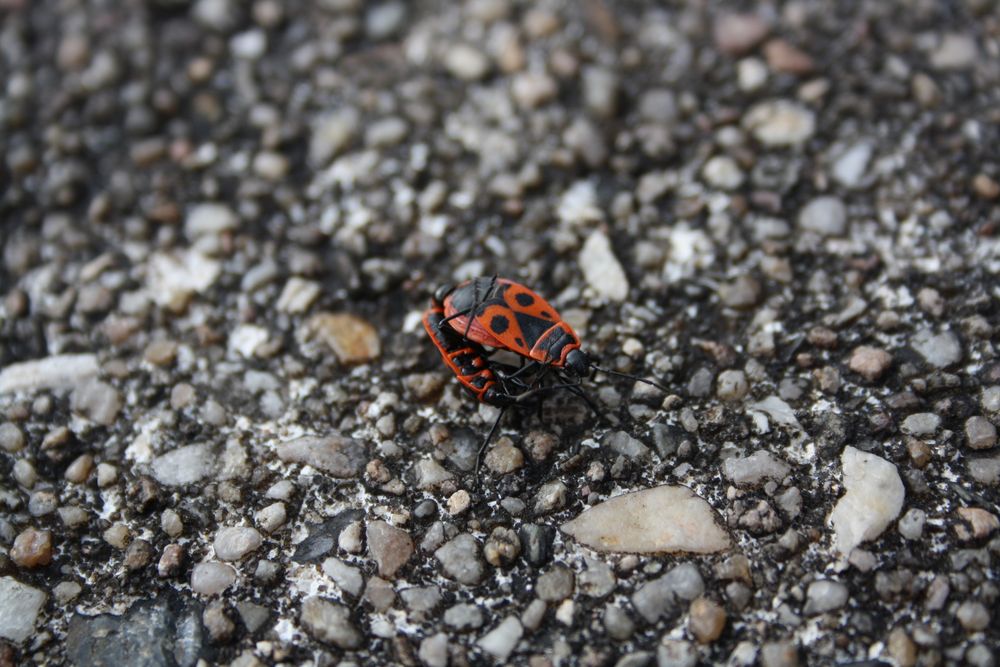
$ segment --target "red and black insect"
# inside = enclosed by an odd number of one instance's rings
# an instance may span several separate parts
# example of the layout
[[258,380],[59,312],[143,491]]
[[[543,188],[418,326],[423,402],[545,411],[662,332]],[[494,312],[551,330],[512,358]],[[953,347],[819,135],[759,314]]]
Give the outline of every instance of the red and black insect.
[[546,300],[529,288],[517,282],[495,276],[472,279],[457,286],[442,286],[435,292],[434,301],[443,305],[444,320],[465,339],[490,347],[508,350],[530,361],[521,373],[544,373],[554,368],[560,378],[567,380],[559,371],[564,370],[577,378],[583,378],[593,371],[625,377],[667,390],[664,386],[656,382],[603,368],[595,364],[581,348],[580,339],[572,328]]

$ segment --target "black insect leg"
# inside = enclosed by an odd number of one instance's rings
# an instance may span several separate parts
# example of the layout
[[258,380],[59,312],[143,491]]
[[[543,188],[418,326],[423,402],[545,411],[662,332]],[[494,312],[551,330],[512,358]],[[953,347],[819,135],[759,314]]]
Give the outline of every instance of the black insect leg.
[[481,301],[479,297],[478,284],[478,280],[473,280],[474,290],[474,297],[473,304],[470,309],[470,314],[463,337],[467,338],[471,328],[471,324],[476,315],[478,309],[492,294],[495,287],[498,275],[494,274],[492,278],[489,287]]
[[482,455],[498,428],[507,408],[503,407],[498,415],[484,441],[480,447],[477,453],[474,472],[474,480],[477,486],[479,481],[479,473]]

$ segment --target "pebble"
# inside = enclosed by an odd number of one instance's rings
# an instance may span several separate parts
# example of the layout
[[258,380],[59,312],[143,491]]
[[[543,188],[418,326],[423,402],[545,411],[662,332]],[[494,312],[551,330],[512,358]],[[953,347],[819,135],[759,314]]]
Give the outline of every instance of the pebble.
[[633,437],[624,431],[613,431],[604,436],[601,441],[601,445],[611,451],[631,459],[644,459],[649,457],[650,449],[639,440]]
[[791,467],[782,460],[766,450],[760,450],[746,457],[731,457],[724,460],[722,466],[723,475],[737,486],[757,486],[770,479],[780,483],[791,471]]
[[499,475],[505,475],[520,469],[524,464],[524,454],[507,438],[502,438],[487,452],[484,458],[484,462],[486,467],[493,472]]
[[409,131],[409,126],[405,120],[396,116],[392,116],[372,122],[365,130],[364,135],[365,145],[374,148],[387,148],[399,144],[407,135]]
[[[58,504],[58,496],[53,492],[39,490],[34,492],[30,495],[28,505],[29,513],[34,517],[39,517],[44,516],[56,511]],[[37,477],[31,480],[32,486]]]
[[612,593],[617,583],[617,580],[611,567],[606,563],[600,560],[585,558],[586,568],[576,576],[576,582],[578,590],[585,595],[595,598],[602,598]]
[[319,283],[292,276],[285,285],[275,306],[279,311],[294,314],[306,312],[321,294],[321,288]]
[[123,550],[128,546],[132,536],[131,532],[126,524],[120,521],[112,524],[102,533],[102,537],[106,543],[118,549]]
[[366,532],[369,554],[377,563],[379,576],[388,579],[392,579],[400,568],[409,560],[414,551],[414,542],[407,531],[393,526],[384,521],[371,521],[366,524]]
[[92,455],[88,454],[82,454],[73,461],[67,468],[64,474],[64,478],[71,483],[80,484],[85,483],[90,474],[93,469],[94,460]]
[[1000,482],[1000,457],[984,458],[970,459],[967,463],[967,469],[971,477],[979,483],[989,485],[994,485]]
[[799,659],[798,650],[795,644],[790,641],[775,641],[764,643],[761,649],[760,657],[761,667],[798,667],[799,663]]
[[459,603],[451,607],[444,612],[443,619],[446,625],[458,631],[463,631],[471,629],[476,629],[482,626],[484,622],[483,612],[478,604]]
[[437,549],[434,554],[441,565],[445,575],[450,578],[463,584],[470,585],[478,584],[483,578],[485,573],[485,567],[479,556],[479,547],[474,537],[467,533],[462,533]]
[[931,329],[922,329],[913,335],[911,342],[913,349],[917,352],[932,366],[936,368],[946,368],[961,361],[963,354],[961,343],[958,338],[953,332],[947,331],[936,334]]
[[971,35],[948,33],[943,36],[939,44],[929,55],[930,64],[934,69],[944,71],[965,69],[974,65],[979,58],[977,46],[974,39]]
[[956,510],[962,521],[967,522],[968,526],[961,524],[955,526],[957,536],[964,541],[977,540],[987,537],[1000,528],[1000,519],[988,511],[981,508],[971,507],[961,507]]
[[749,385],[745,373],[740,370],[725,370],[719,374],[716,380],[716,394],[721,400],[730,401],[738,401],[743,399],[749,391]]
[[152,560],[153,554],[153,550],[152,546],[147,540],[141,539],[136,539],[131,542],[126,549],[123,561],[124,567],[130,572],[139,570],[145,567]]
[[25,445],[25,438],[21,429],[14,424],[10,423],[0,424],[0,449],[8,453],[15,453],[21,451]]
[[261,534],[254,528],[247,526],[222,527],[216,534],[213,543],[216,557],[224,561],[237,561],[259,548],[263,542]]
[[535,591],[538,598],[547,602],[558,602],[572,596],[574,588],[575,579],[573,571],[563,565],[557,565],[539,576],[536,582]]
[[580,253],[578,260],[586,282],[599,296],[618,302],[624,301],[628,297],[629,284],[623,268],[615,255],[607,236],[602,231],[594,231],[586,240]]
[[562,481],[556,481],[548,482],[541,487],[535,496],[534,507],[534,511],[536,515],[543,515],[561,509],[566,505],[567,487]]
[[275,531],[285,524],[287,516],[285,503],[279,501],[266,506],[258,511],[255,515],[255,520],[260,529],[269,534]]
[[721,636],[727,620],[725,609],[720,605],[707,597],[698,597],[691,603],[689,611],[688,628],[690,632],[700,644],[711,644]]
[[844,203],[838,198],[831,196],[822,196],[813,199],[802,208],[798,217],[798,221],[800,228],[828,237],[841,237],[847,232],[847,212]]
[[835,159],[831,166],[831,174],[834,180],[844,187],[851,189],[858,188],[863,182],[874,148],[871,142],[864,140],[852,144]]
[[77,387],[73,392],[71,398],[71,406],[74,411],[81,414],[91,421],[108,427],[114,423],[123,406],[121,396],[115,388],[108,384],[95,379],[90,379]]
[[400,594],[406,607],[412,612],[423,613],[427,613],[433,611],[441,603],[442,597],[441,589],[437,586],[433,585],[427,586],[420,586],[404,589]]
[[696,566],[690,563],[683,563],[674,567],[664,575],[640,586],[631,597],[632,605],[648,623],[655,623],[665,614],[676,609],[679,600],[691,601],[704,594],[704,582]]
[[966,600],[960,604],[955,612],[956,618],[962,626],[968,632],[980,632],[988,628],[991,618],[990,610],[983,603],[973,600]]
[[312,316],[302,327],[306,339],[317,339],[329,347],[342,364],[356,364],[365,363],[378,357],[382,351],[377,330],[367,321],[355,315],[347,313],[332,313],[324,312]]
[[922,510],[918,508],[911,508],[898,520],[898,530],[903,537],[908,540],[919,540],[923,534],[923,530],[926,520],[926,513]]
[[665,634],[657,647],[657,667],[697,667],[699,656],[698,649],[690,641],[670,639]]
[[794,102],[786,100],[772,100],[759,103],[753,107],[743,116],[742,123],[743,127],[750,131],[757,140],[767,146],[799,146],[812,137],[815,132],[815,116],[812,111]]
[[152,475],[158,482],[167,486],[180,486],[197,482],[212,474],[215,457],[209,445],[202,443],[198,443],[178,448],[156,457],[152,462],[151,467]]
[[359,569],[349,565],[339,558],[331,557],[323,561],[321,568],[324,574],[332,579],[337,586],[343,591],[354,597],[360,595],[364,588],[365,584],[364,577]]
[[[32,489],[37,482],[38,478],[37,472],[33,464],[29,461],[25,459],[19,459],[14,464],[12,472],[14,480],[22,487],[26,489]],[[38,515],[37,510],[33,510],[31,514]],[[33,497],[37,495],[33,493]]]
[[739,188],[745,180],[745,175],[735,160],[727,156],[714,156],[707,161],[702,168],[702,175],[706,182],[713,187],[725,190],[734,190]]
[[525,72],[515,76],[511,83],[511,93],[520,108],[527,110],[535,109],[553,100],[559,91],[556,81],[550,76],[542,72]]
[[850,370],[860,375],[870,382],[877,380],[889,369],[893,360],[892,355],[883,349],[865,345],[854,348],[848,361]]
[[993,447],[997,444],[997,430],[996,426],[983,416],[974,416],[967,419],[964,426],[965,433],[968,446],[972,449],[979,450],[989,449]]
[[808,615],[814,615],[834,611],[841,608],[847,603],[849,592],[846,586],[842,583],[830,580],[816,580],[809,584],[806,595],[806,603],[802,612]]
[[95,376],[99,373],[97,358],[94,354],[67,354],[52,356],[40,359],[11,364],[0,370],[0,395],[22,391],[29,392],[44,389],[72,388]]
[[523,628],[519,620],[513,616],[508,616],[499,625],[479,639],[476,643],[482,650],[491,655],[496,659],[502,662],[507,660],[521,638],[523,634]]
[[211,596],[220,594],[234,583],[237,577],[236,569],[226,563],[210,561],[196,564],[192,569],[191,578],[191,587],[193,591],[202,595]]
[[166,578],[176,576],[180,571],[184,561],[185,555],[184,548],[178,544],[169,544],[164,547],[157,565],[157,574],[162,578]]
[[834,548],[846,557],[858,545],[879,536],[899,514],[903,506],[905,491],[895,465],[875,455],[847,446],[841,457],[845,494],[837,503],[829,517],[834,530]]
[[997,199],[1000,195],[1000,182],[983,173],[979,173],[973,178],[972,187],[975,193],[981,198],[989,201]]
[[749,52],[767,36],[770,31],[770,27],[764,19],[756,14],[744,13],[727,13],[718,13],[713,24],[713,36],[716,47],[725,54],[738,56]]
[[444,633],[438,633],[422,639],[417,654],[422,663],[428,667],[447,667],[449,658],[448,647],[448,635]]
[[394,605],[396,598],[395,592],[391,583],[377,576],[371,576],[365,586],[364,599],[378,612],[384,612],[390,609]]
[[483,79],[490,70],[490,61],[481,51],[470,45],[460,43],[450,47],[444,56],[444,64],[449,73],[455,77],[467,81],[477,81]]
[[471,497],[467,490],[461,489],[454,493],[448,498],[447,505],[449,514],[456,516],[460,514],[469,508],[471,504]]
[[815,69],[815,63],[809,55],[786,40],[779,38],[768,40],[763,49],[764,55],[769,67],[776,72],[798,75],[808,74]]
[[323,167],[350,145],[359,132],[361,124],[361,115],[357,110],[351,107],[346,107],[320,117],[313,128],[310,138],[308,157],[310,165],[315,168]]
[[319,641],[335,647],[348,650],[358,648],[363,642],[363,637],[352,621],[349,609],[341,604],[335,603],[312,595],[304,600],[301,607],[300,621],[307,633]]
[[[52,591],[53,597],[61,604],[67,604],[73,601],[79,596],[83,589],[82,585],[75,581],[63,581],[56,585]],[[0,636],[3,636],[1,632]]]
[[254,61],[260,59],[265,53],[267,49],[267,36],[264,30],[255,28],[235,35],[230,41],[230,48],[234,57],[246,60]]
[[38,616],[46,602],[47,595],[42,591],[22,583],[10,576],[0,577],[0,600],[4,600],[0,607],[0,637],[18,643],[25,641],[34,634]]
[[170,253],[162,252],[153,254],[149,259],[146,277],[146,283],[149,293],[157,305],[176,313],[184,312],[194,295],[207,291],[215,282],[221,274],[222,266],[220,262],[205,255],[193,248],[186,251]]
[[433,459],[422,459],[413,467],[413,473],[415,486],[419,489],[428,491],[436,489],[441,484],[450,480],[454,479],[454,475]]
[[18,567],[29,569],[43,567],[52,562],[53,554],[52,533],[46,530],[38,530],[34,528],[26,528],[16,536],[9,552],[10,558]]
[[209,636],[214,643],[225,643],[230,639],[236,626],[230,618],[225,606],[221,601],[213,601],[205,609],[202,615],[202,622]]
[[559,444],[559,438],[554,434],[544,431],[535,430],[529,432],[524,441],[524,445],[531,460],[537,463],[547,460]]
[[168,508],[162,512],[160,519],[160,527],[170,538],[175,538],[181,535],[183,531],[183,523],[179,514],[174,510]]
[[370,39],[377,41],[384,40],[394,36],[406,25],[407,13],[407,3],[396,1],[390,1],[366,7],[365,24],[365,32]]
[[905,418],[900,426],[901,431],[905,434],[917,437],[922,437],[933,436],[937,431],[941,424],[941,419],[936,413],[915,413]]
[[486,542],[483,551],[486,562],[495,567],[503,567],[511,565],[517,559],[521,552],[521,542],[516,532],[509,528],[501,526],[494,528]]
[[356,440],[338,435],[333,434],[325,436],[304,436],[278,444],[277,451],[278,458],[287,463],[302,463],[337,478],[354,478],[359,476],[368,459],[364,447]]
[[143,356],[145,361],[156,366],[163,367],[168,367],[173,365],[177,355],[178,346],[176,342],[169,340],[159,340],[149,343],[144,351]]
[[605,606],[602,620],[605,628],[609,636],[613,639],[619,641],[626,641],[631,638],[635,631],[635,623],[630,617],[626,611],[619,606],[610,603]]
[[721,283],[718,291],[720,300],[726,307],[740,309],[748,309],[757,305],[762,295],[762,286],[757,279],[749,275],[742,275],[733,280]]
[[190,240],[195,241],[203,237],[216,237],[223,233],[239,228],[240,220],[236,213],[228,206],[224,204],[208,202],[195,205],[190,209],[185,219],[185,234]]
[[661,486],[615,497],[586,510],[577,517],[561,526],[561,530],[586,546],[601,552],[653,553],[712,553],[729,548],[730,539],[719,526],[711,506],[685,486]]
[[583,104],[588,111],[597,117],[606,119],[615,116],[618,110],[618,102],[620,81],[618,77],[614,72],[607,68],[599,66],[588,66],[582,69],[582,86]]
[[239,5],[233,0],[197,0],[191,11],[193,18],[203,26],[222,33],[226,33],[236,27],[240,19]]

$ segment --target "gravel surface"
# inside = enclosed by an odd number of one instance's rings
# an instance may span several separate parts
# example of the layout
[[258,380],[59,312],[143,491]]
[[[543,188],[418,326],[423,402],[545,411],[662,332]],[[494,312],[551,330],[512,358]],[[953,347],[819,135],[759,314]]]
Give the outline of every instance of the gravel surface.
[[[0,665],[526,664],[531,665],[996,665],[1000,641],[1000,449],[1000,152],[1000,7],[995,0],[730,3],[281,0],[0,1]],[[475,479],[476,451],[498,412],[462,393],[420,327],[420,316],[437,284],[497,273],[524,282],[548,298],[604,367],[660,381],[670,392],[601,373],[586,386],[603,419],[569,393],[505,417]]]

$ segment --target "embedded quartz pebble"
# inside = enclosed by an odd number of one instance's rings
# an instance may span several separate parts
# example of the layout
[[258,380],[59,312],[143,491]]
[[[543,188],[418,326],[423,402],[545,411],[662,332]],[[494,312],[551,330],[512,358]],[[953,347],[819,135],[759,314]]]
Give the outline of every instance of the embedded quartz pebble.
[[901,512],[905,497],[905,490],[895,465],[875,455],[847,446],[841,458],[844,484],[846,491],[831,513],[830,520],[835,532],[834,541],[835,549],[846,556],[860,543],[877,538]]
[[12,364],[0,370],[0,395],[20,391],[30,391],[42,389],[70,388],[97,375],[99,371],[97,357],[93,354],[65,354]]
[[657,553],[713,553],[730,548],[730,538],[718,524],[714,511],[708,503],[685,486],[661,486],[618,496],[586,510],[576,518],[562,525],[561,529],[582,544],[601,552]]

